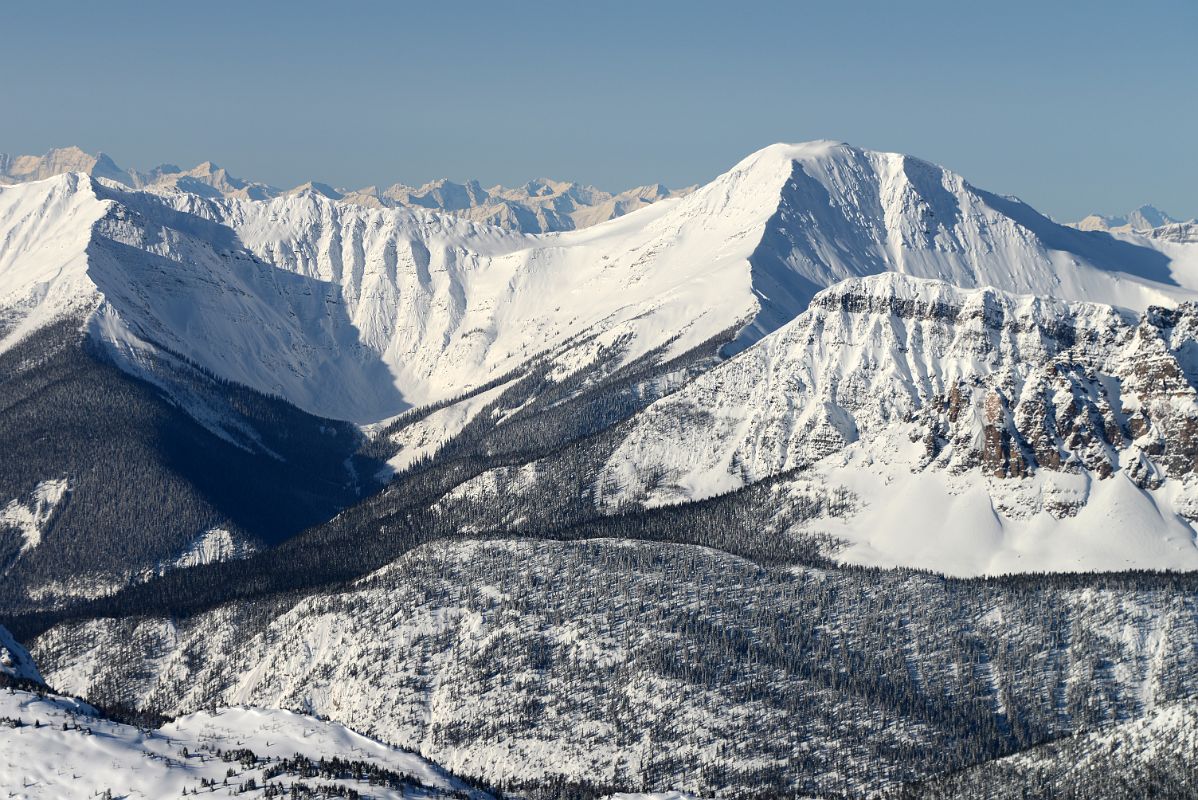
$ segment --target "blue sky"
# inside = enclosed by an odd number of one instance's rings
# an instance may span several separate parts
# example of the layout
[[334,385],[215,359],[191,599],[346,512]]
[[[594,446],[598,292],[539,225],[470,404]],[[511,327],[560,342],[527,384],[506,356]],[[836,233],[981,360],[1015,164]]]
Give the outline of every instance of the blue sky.
[[67,143],[104,151],[128,167],[215,160],[237,174],[287,186],[311,179],[347,186],[447,177],[511,183],[542,175],[586,181],[610,189],[657,181],[677,186],[706,180],[770,142],[834,138],[877,149],[908,152],[948,166],[986,189],[1019,195],[1051,215],[1071,219],[1092,210],[1114,213],[1150,201],[1179,216],[1198,216],[1198,4],[1195,0],[1127,2],[727,2],[564,2],[342,3],[144,3],[44,2],[7,2],[0,14],[0,152],[36,152]]

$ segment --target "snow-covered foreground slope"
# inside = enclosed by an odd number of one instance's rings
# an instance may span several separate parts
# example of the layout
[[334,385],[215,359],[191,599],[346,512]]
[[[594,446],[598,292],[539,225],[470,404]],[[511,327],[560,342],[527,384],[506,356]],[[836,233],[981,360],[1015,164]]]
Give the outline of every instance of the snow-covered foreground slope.
[[[292,788],[355,790],[364,798],[486,798],[432,764],[408,752],[363,737],[337,724],[281,710],[226,708],[188,714],[155,730],[109,721],[85,703],[51,694],[41,696],[27,691],[0,689],[0,788],[17,798],[95,798],[107,791],[114,797],[174,798],[199,791],[217,797],[270,797],[268,786],[290,797]],[[334,758],[357,764],[318,771],[322,758],[330,766]],[[312,774],[297,754],[313,764]],[[375,781],[366,779],[370,770],[375,773]]]
[[271,789],[292,797],[292,787],[319,792],[352,790],[373,798],[444,797],[483,800],[488,797],[416,755],[357,734],[339,724],[283,710],[250,708],[210,708],[180,717],[156,729],[115,721],[85,702],[49,692],[30,654],[0,625],[0,789],[18,798],[92,798],[107,791],[117,797],[180,797],[198,789],[221,796],[272,797]]
[[261,201],[135,192],[77,174],[0,188],[0,307],[7,326],[0,348],[68,310],[94,309],[91,329],[135,372],[156,349],[167,348],[222,378],[274,394],[312,413],[360,422],[380,421],[409,407],[446,400],[550,352],[565,373],[588,367],[597,345],[622,348],[624,364],[655,350],[665,360],[742,325],[739,348],[793,319],[819,289],[849,277],[888,271],[1078,300],[1095,300],[1135,309],[1190,297],[1198,284],[1197,247],[1155,239],[1083,232],[1054,224],[1023,204],[980,191],[950,172],[910,157],[817,142],[767,147],[686,197],[665,200],[586,230],[530,237],[425,211],[363,208],[308,191]]
[[652,406],[633,420],[595,482],[600,504],[613,512],[630,504],[649,506],[700,499],[791,471],[802,470],[801,480],[848,488],[858,499],[859,510],[840,519],[819,519],[805,525],[843,540],[837,557],[856,563],[911,566],[967,575],[1050,569],[1198,568],[1193,521],[1198,515],[1198,393],[1195,389],[1198,313],[1190,303],[1175,311],[1154,310],[1138,321],[1101,304],[1075,304],[888,275],[844,282],[818,295],[807,312],[760,343]]

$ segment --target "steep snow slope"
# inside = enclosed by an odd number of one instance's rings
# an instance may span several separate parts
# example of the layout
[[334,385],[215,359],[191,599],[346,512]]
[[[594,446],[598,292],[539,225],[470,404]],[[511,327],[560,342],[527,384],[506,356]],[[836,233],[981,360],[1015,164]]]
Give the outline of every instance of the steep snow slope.
[[1140,310],[1150,303],[1168,304],[1198,289],[1198,249],[1164,255],[1142,240],[1127,241],[1099,233],[1086,233],[1057,225],[1016,199],[1001,197],[973,187],[964,178],[935,165],[905,155],[866,151],[835,143],[810,143],[802,145],[774,145],[748,158],[735,168],[758,176],[754,183],[779,185],[777,209],[753,258],[755,290],[762,295],[764,330],[771,330],[803,308],[814,292],[844,279],[888,271],[943,280],[961,287],[993,286],[1009,291],[1050,296],[1068,300],[1092,300]]
[[7,350],[13,343],[58,317],[91,309],[95,304],[94,284],[87,278],[87,250],[91,242],[93,226],[107,211],[91,189],[92,181],[82,175],[70,174],[42,182],[0,188],[0,351]]
[[760,343],[649,408],[633,422],[594,483],[600,504],[613,511],[630,504],[652,506],[713,496],[790,470],[806,469],[803,479],[851,489],[864,506],[856,515],[808,523],[846,543],[838,557],[860,563],[913,566],[963,574],[1053,569],[1198,568],[1193,523],[1198,516],[1196,343],[1198,310],[1190,303],[1173,312],[1154,310],[1137,323],[1106,306],[954,287],[892,274],[843,282],[817,295],[807,312]]
[[[568,243],[531,239],[447,217],[396,210],[375,211],[334,203],[313,193],[266,202],[206,201],[187,194],[172,197],[187,213],[178,213],[157,196],[121,190],[74,175],[0,189],[5,206],[0,305],[8,322],[6,344],[74,309],[94,307],[91,329],[134,372],[154,349],[165,347],[218,376],[285,399],[313,413],[363,422],[381,420],[408,407],[451,397],[513,369],[537,354],[584,335],[577,354],[562,354],[562,369],[571,373],[595,358],[594,345],[626,347],[626,362],[670,342],[663,359],[696,346],[754,311],[745,269],[739,269],[740,303],[716,309],[725,280],[705,282],[702,274],[742,268],[748,247],[713,262],[691,250],[719,245],[720,237],[701,233],[680,250],[660,241],[678,230],[661,231],[652,217],[630,225],[622,219],[593,237],[584,232]],[[275,263],[255,257],[242,241]]]

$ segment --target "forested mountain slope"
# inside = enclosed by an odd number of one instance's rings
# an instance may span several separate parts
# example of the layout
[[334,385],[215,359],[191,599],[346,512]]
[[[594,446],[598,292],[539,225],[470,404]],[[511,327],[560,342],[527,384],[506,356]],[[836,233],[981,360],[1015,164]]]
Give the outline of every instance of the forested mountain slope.
[[852,795],[944,773],[1112,721],[1133,719],[1198,691],[1193,578],[1139,575],[955,582],[911,572],[768,568],[706,548],[593,539],[578,543],[519,541],[439,543],[418,548],[393,564],[341,590],[269,604],[236,602],[187,619],[152,616],[65,624],[35,639],[32,648],[52,684],[110,703],[141,703],[176,714],[218,703],[278,706],[318,713],[412,749],[460,773],[495,785],[560,777],[634,791],[684,789],[703,796]]

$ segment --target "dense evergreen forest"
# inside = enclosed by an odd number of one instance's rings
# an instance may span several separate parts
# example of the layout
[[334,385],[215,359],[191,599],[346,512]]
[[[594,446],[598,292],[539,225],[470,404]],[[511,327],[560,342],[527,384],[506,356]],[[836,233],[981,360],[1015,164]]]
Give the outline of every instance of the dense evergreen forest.
[[48,584],[70,585],[77,575],[91,585],[120,585],[131,576],[169,562],[209,529],[220,526],[254,546],[270,546],[326,519],[373,489],[378,463],[357,454],[362,438],[352,425],[310,416],[285,403],[214,378],[185,363],[164,358],[146,365],[146,379],[133,378],[107,361],[103,350],[79,333],[79,319],[65,319],[30,336],[0,356],[0,449],[0,498],[24,498],[47,477],[66,481],[68,492],[43,529],[39,543],[22,554],[20,532],[0,525],[1,609],[21,606],[26,589]]

